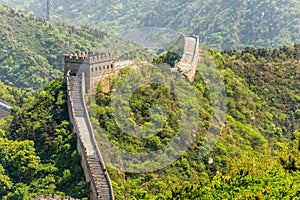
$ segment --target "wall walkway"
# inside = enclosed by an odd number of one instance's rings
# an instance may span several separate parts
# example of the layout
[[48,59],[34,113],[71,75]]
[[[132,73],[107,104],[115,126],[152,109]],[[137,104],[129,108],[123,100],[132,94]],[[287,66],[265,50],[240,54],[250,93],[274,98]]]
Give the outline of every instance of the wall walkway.
[[175,70],[177,68],[183,74],[187,77],[190,82],[193,82],[196,72],[199,59],[199,53],[200,55],[199,48],[199,38],[195,36],[191,36],[187,37],[183,36],[178,41],[177,45],[184,49],[183,55],[179,63],[175,66]]
[[66,80],[67,84],[68,96],[68,101],[69,113],[70,119],[73,124],[74,130],[77,134],[78,138],[77,145],[77,149],[81,157],[81,164],[84,170],[86,180],[91,182],[91,193],[90,198],[93,200],[113,200],[113,190],[110,179],[109,174],[108,174],[100,151],[98,148],[95,138],[92,126],[90,121],[89,116],[84,99],[85,87],[84,74],[78,76],[71,76],[67,75]]

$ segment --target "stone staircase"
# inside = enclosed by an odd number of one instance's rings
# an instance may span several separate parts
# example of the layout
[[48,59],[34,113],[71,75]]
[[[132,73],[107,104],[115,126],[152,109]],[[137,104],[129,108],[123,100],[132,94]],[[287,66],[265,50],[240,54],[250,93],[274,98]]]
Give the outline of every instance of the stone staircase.
[[96,184],[97,193],[100,194],[100,199],[103,200],[112,200],[111,196],[109,192],[110,190],[109,186],[107,182],[107,173],[102,164],[93,156],[88,156],[87,159],[88,164],[93,175],[93,182],[97,183]]
[[84,108],[83,103],[81,99],[81,92],[80,85],[74,85],[74,86],[71,92],[74,110],[74,117],[80,117],[84,118]]
[[88,114],[85,108],[85,104],[82,93],[82,87],[81,82],[77,76],[70,76],[69,81],[72,103],[72,109],[74,120],[74,126],[83,147],[85,156],[84,154],[85,161],[89,170],[89,176],[92,185],[91,186],[95,188],[97,200],[112,200],[114,199],[111,185],[110,180],[105,167],[104,162],[102,158],[93,135],[94,134],[89,120]]

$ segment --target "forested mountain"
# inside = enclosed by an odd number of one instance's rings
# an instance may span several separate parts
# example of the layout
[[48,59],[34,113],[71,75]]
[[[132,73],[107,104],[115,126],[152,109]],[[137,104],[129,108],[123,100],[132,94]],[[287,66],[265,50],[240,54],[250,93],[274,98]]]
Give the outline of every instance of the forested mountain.
[[[134,174],[117,171],[108,165],[108,170],[112,179],[116,199],[178,199],[269,198],[278,199],[299,197],[300,145],[300,100],[299,82],[300,70],[300,45],[295,45],[272,50],[247,48],[243,51],[230,51],[226,52],[210,51],[207,56],[211,56],[220,71],[226,90],[227,117],[218,142],[212,151],[206,157],[199,157],[199,152],[202,148],[204,137],[211,115],[209,95],[205,81],[198,71],[192,86],[199,98],[200,128],[196,134],[197,139],[181,158],[167,167],[151,173]],[[0,97],[12,103],[20,101],[13,94],[17,93],[23,97],[25,103],[21,109],[16,108],[9,119],[0,120],[0,158],[0,198],[5,199],[31,199],[36,195],[44,193],[54,193],[62,195],[82,198],[87,196],[88,184],[83,182],[84,178],[76,149],[76,135],[71,132],[71,125],[68,121],[65,88],[62,78],[46,85],[44,89],[38,92],[34,100],[26,101],[31,95],[6,86]],[[120,130],[111,116],[110,104],[112,93],[103,93],[99,85],[96,97],[96,120],[100,123],[108,137],[116,144],[129,151],[146,151],[162,147],[174,133],[178,119],[176,100],[167,88],[155,85],[146,85],[137,90],[129,103],[132,110],[132,119],[138,123],[150,123],[148,116],[149,108],[154,104],[162,105],[171,116],[160,133],[142,142],[137,138],[128,135]],[[121,72],[125,75],[131,71],[127,69]],[[159,60],[168,62],[168,58]],[[206,59],[202,59],[201,66]]]
[[[207,61],[207,56],[211,56],[218,67],[225,84],[226,94],[227,115],[224,127],[214,127],[221,132],[219,141],[211,152],[205,157],[199,156],[199,152],[203,151],[205,138],[211,114],[210,97],[207,83],[198,70],[193,87],[195,92],[201,103],[198,108],[200,113],[200,128],[196,134],[197,139],[181,158],[167,167],[152,173],[135,174],[129,173],[123,173],[110,168],[110,173],[113,181],[114,191],[117,199],[206,199],[265,198],[278,199],[299,197],[300,146],[300,89],[299,85],[300,75],[300,45],[295,45],[272,50],[248,48],[242,51],[231,51],[225,52],[211,51],[208,55],[203,57],[199,65],[204,65]],[[157,134],[142,139],[133,137],[122,130],[113,117],[114,108],[111,109],[112,93],[102,93],[100,89],[96,95],[96,119],[104,130],[107,137],[116,145],[133,153],[154,151],[165,146],[177,130],[178,116],[178,105],[170,90],[162,86],[154,84],[149,84],[136,90],[125,110],[131,110],[131,114],[125,121],[129,124],[135,124],[149,126],[156,121],[160,121],[160,116],[155,115],[155,119],[149,120],[149,109],[154,105],[163,106],[168,116],[164,126]],[[166,158],[162,156],[157,162],[161,162]],[[164,61],[169,59],[159,59]],[[190,101],[187,97],[186,102]]]
[[89,187],[85,180],[78,153],[76,150],[76,134],[72,132],[72,126],[69,121],[68,116],[65,91],[66,87],[63,83],[63,79],[61,78],[46,85],[44,89],[38,92],[37,96],[33,99],[29,94],[10,87],[7,87],[2,84],[4,91],[1,88],[0,97],[16,105],[22,102],[22,108],[14,107],[12,112],[12,116],[4,120],[0,119],[0,199],[18,199],[31,200],[36,196],[42,194],[50,194],[54,193],[64,196],[70,196],[80,198],[86,198],[89,192]]
[[41,19],[37,18],[32,15],[27,14],[4,7],[0,5],[0,80],[7,85],[16,87],[36,93],[38,89],[40,89],[48,82],[62,75],[63,67],[63,54],[80,52],[90,50],[101,52],[106,52],[108,47],[113,54],[119,49],[123,49],[130,48],[130,45],[119,40],[115,39],[100,31],[92,29],[84,29],[79,27],[63,26],[55,26]]
[[[187,34],[193,33],[200,36],[201,42],[215,48],[227,49],[251,47],[277,47],[285,45],[291,45],[296,42],[300,42],[300,2],[296,0],[210,0],[168,0],[164,1],[152,0],[127,1],[119,0],[114,1],[100,0],[92,0],[78,1],[72,0],[58,1],[54,0],[53,3],[58,22],[67,24],[88,26],[111,32],[117,31],[119,33],[137,28],[158,27],[170,29]],[[46,0],[27,0],[23,1],[19,0],[2,0],[4,4],[33,13],[38,16],[45,18],[46,12]]]
[[[300,195],[300,72],[300,45],[294,44],[273,49],[248,47],[241,50],[214,50],[202,51],[199,67],[205,68],[211,60],[215,64],[225,85],[227,114],[224,124],[214,126],[220,137],[213,149],[204,157],[200,156],[213,112],[209,87],[209,83],[198,70],[194,81],[191,85],[199,102],[197,106],[200,117],[194,121],[201,127],[194,132],[195,141],[181,157],[169,166],[153,172],[137,174],[118,171],[108,164],[107,168],[112,181],[116,199],[277,199],[297,199]],[[133,46],[121,41],[117,41],[103,32],[93,29],[85,29],[73,26],[53,25],[31,15],[0,6],[0,98],[14,106],[9,117],[5,119],[0,119],[0,200],[32,199],[35,195],[51,193],[78,198],[86,198],[89,192],[89,183],[85,182],[76,145],[76,136],[69,121],[67,109],[66,86],[63,82],[61,55],[91,49],[118,52],[118,48],[131,50]],[[121,31],[139,26],[154,26],[176,28],[189,32],[200,33],[200,38],[215,47],[231,48],[256,45],[277,46],[299,40],[298,1],[221,1],[209,2],[199,1],[124,1],[104,2],[100,8],[97,1],[74,2],[67,0],[55,9],[58,14],[68,11],[68,17],[58,16],[62,21],[88,24],[103,23],[101,26]],[[176,133],[181,119],[178,100],[169,89],[157,84],[146,84],[136,90],[132,96],[126,110],[130,110],[130,115],[124,121],[142,125],[160,121],[164,116],[155,115],[154,121],[149,118],[152,105],[163,105],[167,117],[158,133],[143,140],[132,136],[122,131],[113,117],[111,104],[114,92],[103,93],[99,84],[92,107],[95,115],[91,116],[93,124],[99,124],[110,141],[119,147],[133,153],[152,151],[164,147]],[[157,65],[179,59],[173,54],[168,52],[153,60]],[[10,2],[21,7],[38,9],[35,0],[21,2],[15,0]],[[124,68],[121,72],[121,78],[132,72],[131,68]],[[112,88],[121,80],[110,77]],[[90,10],[90,17],[82,17],[88,13],[84,9]],[[110,11],[99,14],[104,9]],[[239,22],[235,25],[236,17]]]

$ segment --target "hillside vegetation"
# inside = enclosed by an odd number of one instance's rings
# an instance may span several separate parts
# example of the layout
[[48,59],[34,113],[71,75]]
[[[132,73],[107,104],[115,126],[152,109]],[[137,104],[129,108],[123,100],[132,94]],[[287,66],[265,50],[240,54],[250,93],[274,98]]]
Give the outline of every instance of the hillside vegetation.
[[10,105],[14,105],[20,107],[25,103],[26,103],[32,100],[33,98],[31,93],[30,92],[26,92],[22,90],[15,87],[5,85],[4,83],[0,82],[0,89],[1,87],[0,94],[0,99],[4,100],[4,101],[9,103]]
[[62,75],[63,67],[63,54],[81,52],[91,50],[99,52],[106,52],[109,48],[111,53],[117,53],[120,49],[124,50],[130,48],[131,46],[115,38],[114,39],[103,32],[92,29],[85,29],[73,26],[56,26],[48,23],[41,19],[37,18],[32,15],[27,14],[4,7],[0,5],[0,81],[7,85],[12,86],[35,93],[40,89],[48,82]]
[[[31,93],[23,91],[17,88],[9,86],[7,86],[1,82],[0,83],[0,89],[1,87],[0,94],[0,102],[2,102],[2,101],[11,106],[21,107],[23,104],[33,100]],[[4,118],[8,116],[9,114],[9,110],[5,109],[0,107],[0,118]],[[13,107],[12,111],[13,113],[15,109]]]
[[[300,152],[299,144],[300,138],[300,89],[299,85],[300,71],[300,45],[296,45],[272,50],[248,48],[242,51],[230,51],[226,52],[210,51],[209,55],[202,55],[202,62],[198,65],[204,65],[210,56],[217,65],[225,84],[227,112],[226,120],[223,129],[216,124],[214,128],[220,131],[220,138],[213,150],[206,157],[202,157],[198,154],[205,148],[203,145],[212,113],[210,102],[210,92],[199,70],[196,76],[193,87],[200,102],[198,106],[200,117],[199,123],[200,127],[196,134],[197,139],[181,158],[167,167],[152,173],[135,174],[116,171],[112,166],[109,171],[112,177],[115,194],[118,199],[191,199],[262,198],[282,199],[284,197],[294,198],[299,196],[300,192],[299,188]],[[130,135],[120,128],[113,117],[114,108],[111,107],[112,93],[103,93],[99,85],[97,95],[95,108],[97,120],[112,143],[127,151],[135,153],[142,152],[150,152],[161,148],[167,145],[177,132],[181,119],[177,100],[169,89],[156,84],[143,85],[132,95],[128,106],[123,110],[130,110],[130,116],[123,120],[128,126],[136,124],[151,127],[156,123],[161,122],[164,117],[159,115],[153,115],[154,119],[149,119],[151,106],[158,105],[163,106],[168,117],[163,120],[164,124],[157,134],[141,139]],[[161,58],[162,62],[173,59]],[[163,157],[157,158],[161,161],[167,158]],[[151,129],[145,129],[148,134]],[[126,70],[125,75],[131,72]],[[185,103],[191,100],[187,98]],[[213,159],[213,163],[208,162]]]
[[[248,46],[257,47],[277,47],[285,45],[292,45],[292,43],[300,41],[299,33],[300,25],[300,2],[296,0],[207,0],[170,0],[162,1],[152,0],[126,1],[118,0],[114,1],[98,0],[74,1],[76,0],[66,0],[64,1],[54,1],[54,9],[57,16],[57,21],[63,23],[93,27],[97,29],[113,32],[117,31],[119,33],[137,28],[158,27],[170,29],[187,34],[193,33],[200,36],[201,43],[207,44],[211,47],[224,49],[243,48]],[[46,10],[46,1],[34,0],[2,0],[4,4],[33,13],[38,16],[45,18]]]
[[[225,84],[226,93],[227,115],[224,127],[213,127],[217,130],[221,130],[219,141],[208,155],[204,157],[198,155],[204,149],[203,144],[211,116],[210,93],[202,75],[198,72],[192,86],[200,102],[198,109],[200,113],[199,124],[200,128],[196,133],[196,140],[180,158],[169,166],[151,173],[134,174],[117,171],[109,164],[108,171],[112,179],[116,199],[178,199],[271,198],[280,199],[284,197],[294,198],[299,196],[300,158],[299,138],[300,116],[299,66],[300,45],[295,45],[272,50],[247,48],[243,51],[230,51],[226,52],[210,51],[208,55],[203,55],[201,65],[207,63],[209,56],[214,60]],[[16,108],[9,119],[0,121],[0,139],[1,143],[0,152],[0,198],[5,199],[31,199],[38,194],[51,193],[81,198],[87,197],[89,184],[84,182],[84,177],[76,150],[76,134],[71,132],[72,128],[68,118],[66,102],[65,84],[60,79],[46,85],[44,89],[38,92],[34,100],[24,104],[22,108]],[[156,115],[154,120],[149,120],[149,108],[153,105],[158,104],[163,106],[168,117],[158,134],[142,140],[128,135],[119,128],[112,116],[112,109],[110,105],[112,93],[102,93],[100,84],[97,90],[94,123],[98,121],[108,138],[115,144],[128,151],[137,152],[149,152],[167,145],[178,129],[180,110],[177,100],[169,89],[155,84],[143,86],[136,90],[130,101],[131,116],[125,120],[141,125],[159,122],[162,116]],[[123,77],[131,71],[126,68],[121,72]],[[154,61],[173,61],[169,58],[161,58]],[[109,80],[115,83],[119,80]],[[11,94],[9,88],[6,93]]]
[[66,88],[61,79],[48,83],[43,90],[39,91],[36,97],[29,102],[23,104],[22,108],[15,107],[11,117],[4,120],[0,120],[0,199],[17,200],[15,199],[30,200],[41,194],[51,194],[53,193],[64,196],[69,196],[77,198],[86,198],[89,192],[89,184],[84,181],[85,179],[80,163],[79,153],[76,150],[76,134],[72,132],[72,126],[69,122],[66,101]]

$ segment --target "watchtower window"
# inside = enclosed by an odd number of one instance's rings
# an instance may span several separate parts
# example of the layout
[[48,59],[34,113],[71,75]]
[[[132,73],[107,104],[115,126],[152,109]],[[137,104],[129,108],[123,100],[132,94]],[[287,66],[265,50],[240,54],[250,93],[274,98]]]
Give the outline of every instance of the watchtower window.
[[72,70],[70,72],[70,76],[76,76],[76,72]]
[[93,68],[91,68],[92,73],[93,72]]
[[95,68],[96,72],[98,69],[96,66]]
[[107,69],[109,69],[109,65],[107,65]]
[[113,64],[111,64],[111,69],[113,69]]

